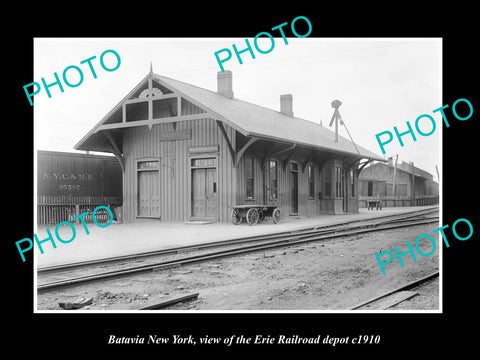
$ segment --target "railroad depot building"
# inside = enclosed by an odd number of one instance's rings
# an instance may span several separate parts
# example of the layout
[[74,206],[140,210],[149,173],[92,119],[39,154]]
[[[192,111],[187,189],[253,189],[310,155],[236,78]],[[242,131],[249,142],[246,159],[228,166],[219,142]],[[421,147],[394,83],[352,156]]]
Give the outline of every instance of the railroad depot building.
[[128,223],[139,218],[152,218],[164,221],[186,221],[205,220],[229,222],[233,205],[261,204],[278,206],[283,217],[291,215],[307,216],[358,212],[358,175],[366,164],[374,160],[385,161],[381,157],[341,136],[336,141],[334,132],[320,125],[294,116],[291,95],[280,95],[280,112],[234,98],[231,71],[218,72],[217,76],[218,88],[216,92],[156,74],[151,72],[74,146],[78,150],[109,152],[115,154],[121,165],[123,176],[123,220]]
[[392,158],[388,158],[387,163],[370,163],[364,168],[359,177],[359,207],[367,207],[367,201],[376,198],[382,200],[384,206],[403,206],[434,205],[439,203],[439,184],[433,180],[433,175],[424,170],[404,161],[395,165]]

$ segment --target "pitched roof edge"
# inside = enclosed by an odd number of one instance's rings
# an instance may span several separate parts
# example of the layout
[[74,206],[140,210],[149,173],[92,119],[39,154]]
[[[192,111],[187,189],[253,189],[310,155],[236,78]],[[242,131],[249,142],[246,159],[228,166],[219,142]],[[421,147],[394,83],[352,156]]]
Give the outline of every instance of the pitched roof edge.
[[148,74],[125,96],[100,120],[97,124],[93,126],[94,127],[74,145],[74,149],[78,149],[91,135],[95,133],[97,128],[101,125],[108,120],[109,117],[115,113],[129,97],[133,95],[140,87],[144,85],[145,81],[148,81],[150,74]]

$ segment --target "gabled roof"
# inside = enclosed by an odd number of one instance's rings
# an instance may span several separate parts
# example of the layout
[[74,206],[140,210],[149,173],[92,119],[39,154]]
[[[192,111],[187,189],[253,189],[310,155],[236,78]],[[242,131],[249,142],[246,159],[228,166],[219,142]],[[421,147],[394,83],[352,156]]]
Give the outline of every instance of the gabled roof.
[[385,161],[382,157],[356,144],[359,152],[351,141],[339,135],[338,142],[334,141],[335,136],[334,132],[320,125],[298,117],[290,117],[278,111],[235,98],[230,99],[216,92],[202,88],[180,81],[151,73],[138,85],[83,138],[75,145],[75,149],[86,150],[96,150],[87,145],[92,142],[92,138],[102,125],[111,122],[110,117],[120,109],[124,101],[148,81],[149,76],[155,81],[171,90],[206,111],[206,118],[213,118],[223,122],[246,136],[251,136],[292,143],[303,146],[348,154],[358,157],[381,161]]

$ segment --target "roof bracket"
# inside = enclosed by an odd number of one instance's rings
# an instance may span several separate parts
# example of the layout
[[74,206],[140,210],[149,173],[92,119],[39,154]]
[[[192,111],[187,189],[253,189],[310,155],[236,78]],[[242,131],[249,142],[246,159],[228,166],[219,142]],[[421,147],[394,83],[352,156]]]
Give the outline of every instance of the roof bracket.
[[[293,151],[289,154],[288,154],[286,158],[283,159],[283,171],[285,171],[288,163],[293,156],[299,151],[299,148],[293,148]],[[294,145],[296,145],[295,143]]]
[[275,157],[285,152],[287,152],[295,148],[296,147],[296,143],[293,143],[293,144],[283,149],[271,154],[270,156],[273,157]]
[[106,131],[102,131],[102,132],[106,137],[109,141],[113,152],[119,162],[122,169],[122,172],[125,172],[125,168],[124,159],[117,144],[110,133],[111,132]]
[[239,163],[246,150],[254,143],[258,140],[260,139],[256,137],[251,137],[245,145],[236,153],[235,162],[235,166],[238,166]]
[[311,151],[306,159],[301,163],[302,167],[302,172],[303,174],[307,165],[313,158],[313,151]]
[[235,163],[236,155],[236,153],[228,136],[222,122],[220,120],[216,120],[217,125],[221,131],[222,134],[226,142],[230,153],[233,160],[233,163]]
[[365,167],[368,163],[375,161],[372,159],[370,159],[361,164],[359,164],[360,166],[357,170],[357,176],[359,176],[361,172]]

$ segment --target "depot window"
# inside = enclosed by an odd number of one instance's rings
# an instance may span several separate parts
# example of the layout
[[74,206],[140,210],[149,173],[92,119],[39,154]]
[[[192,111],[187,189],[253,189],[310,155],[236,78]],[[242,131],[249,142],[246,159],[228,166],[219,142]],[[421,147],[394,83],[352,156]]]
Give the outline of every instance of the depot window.
[[343,198],[344,197],[343,186],[343,170],[341,166],[335,166],[335,197],[339,198]]
[[278,166],[277,161],[272,160],[270,161],[269,162],[269,166],[270,186],[270,199],[275,201],[278,197],[278,179],[277,181],[278,175]]
[[331,193],[332,193],[331,188],[332,190],[332,167],[328,165],[325,165],[324,178],[324,196],[328,198],[332,196]]
[[245,184],[246,188],[245,191],[245,195],[246,199],[254,199],[254,159],[252,158],[247,158],[249,157],[245,158]]
[[308,198],[310,199],[314,199],[315,197],[315,184],[314,173],[314,169],[312,164],[309,164],[308,167]]
[[350,170],[350,188],[351,190],[350,195],[352,198],[355,197],[354,180],[354,174],[355,174],[353,170]]

